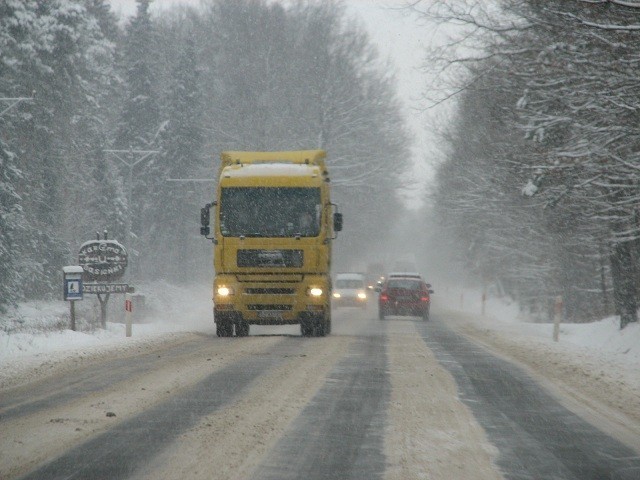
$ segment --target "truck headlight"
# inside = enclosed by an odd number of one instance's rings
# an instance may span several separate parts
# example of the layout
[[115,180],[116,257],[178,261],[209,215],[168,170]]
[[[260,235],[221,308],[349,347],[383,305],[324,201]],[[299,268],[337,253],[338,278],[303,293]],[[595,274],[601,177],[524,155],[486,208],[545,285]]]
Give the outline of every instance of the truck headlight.
[[338,292],[334,292],[333,295],[334,298],[341,298],[341,294]]
[[233,289],[230,288],[225,286],[221,286],[217,288],[217,294],[220,296],[224,297],[234,294]]
[[309,289],[309,294],[314,297],[317,297],[322,296],[323,292],[322,288],[314,287]]
[[357,296],[358,298],[363,300],[367,298],[366,295],[366,293],[362,292],[358,292]]

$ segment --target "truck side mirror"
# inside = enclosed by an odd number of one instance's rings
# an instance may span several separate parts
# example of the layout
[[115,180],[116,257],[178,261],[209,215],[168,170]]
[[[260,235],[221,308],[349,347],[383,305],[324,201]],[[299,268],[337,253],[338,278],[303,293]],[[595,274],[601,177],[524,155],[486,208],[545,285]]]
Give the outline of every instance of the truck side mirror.
[[334,231],[338,232],[342,231],[343,223],[343,217],[342,213],[335,212],[334,215],[333,219],[334,225]]
[[200,234],[207,237],[210,233],[210,204],[207,204],[205,207],[201,208],[200,217],[201,223]]

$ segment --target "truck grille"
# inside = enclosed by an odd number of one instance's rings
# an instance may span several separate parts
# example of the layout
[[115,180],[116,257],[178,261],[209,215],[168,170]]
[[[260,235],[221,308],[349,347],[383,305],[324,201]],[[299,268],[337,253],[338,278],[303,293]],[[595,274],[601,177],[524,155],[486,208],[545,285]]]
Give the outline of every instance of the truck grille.
[[248,310],[259,311],[288,311],[292,310],[293,305],[279,304],[249,304],[247,306]]
[[269,268],[278,267],[282,268],[299,267],[303,267],[303,251],[298,249],[276,250],[254,249],[242,249],[237,251],[237,267],[248,267]]
[[291,295],[295,294],[295,288],[245,288],[243,293],[254,295]]

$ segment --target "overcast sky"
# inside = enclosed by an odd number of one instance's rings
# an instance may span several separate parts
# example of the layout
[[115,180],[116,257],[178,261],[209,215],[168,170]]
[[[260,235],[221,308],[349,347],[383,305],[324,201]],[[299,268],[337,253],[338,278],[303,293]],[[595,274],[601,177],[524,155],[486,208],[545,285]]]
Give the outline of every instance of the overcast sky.
[[[419,179],[420,187],[406,192],[407,204],[412,207],[420,206],[423,195],[423,186],[433,175],[433,162],[438,160],[433,138],[428,132],[427,120],[437,114],[442,114],[446,106],[432,111],[422,112],[424,106],[420,99],[426,83],[426,76],[423,59],[425,47],[432,43],[445,41],[445,37],[441,32],[418,21],[416,15],[400,8],[407,0],[344,0],[354,17],[359,19],[367,29],[372,39],[377,45],[383,58],[389,58],[397,72],[399,94],[405,106],[405,115],[416,142],[413,151],[415,169],[407,177]],[[126,16],[136,14],[136,0],[109,0],[115,12]],[[154,0],[151,6],[151,12],[165,9],[176,4],[187,4],[198,5],[201,0]]]

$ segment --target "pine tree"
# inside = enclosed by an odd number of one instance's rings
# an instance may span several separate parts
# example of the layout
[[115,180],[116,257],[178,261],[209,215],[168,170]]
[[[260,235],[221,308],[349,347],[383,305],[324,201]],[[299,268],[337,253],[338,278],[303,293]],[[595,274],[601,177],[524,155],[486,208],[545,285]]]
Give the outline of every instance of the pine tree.
[[[193,40],[187,40],[179,61],[173,72],[173,80],[170,88],[167,111],[168,122],[161,135],[162,153],[152,173],[163,179],[172,178],[191,178],[196,176],[200,166],[203,136],[202,131],[201,99],[199,91],[196,51]],[[193,234],[196,229],[194,218],[198,208],[195,199],[188,193],[193,191],[194,185],[186,183],[165,182],[154,192],[152,206],[148,211],[149,225],[145,230],[153,238],[151,259],[163,258],[164,262],[150,261],[146,272],[151,273],[154,268],[170,269],[168,272],[156,272],[170,275],[176,280],[185,280],[185,267],[189,262],[189,252],[194,240]]]
[[115,143],[118,148],[148,149],[154,146],[160,123],[160,112],[155,91],[154,76],[155,66],[153,62],[155,55],[153,51],[154,32],[148,8],[152,0],[137,0],[138,6],[137,13],[126,30],[124,58],[128,93],[121,117]]
[[17,110],[8,126],[6,143],[14,154],[14,163],[21,172],[13,186],[20,199],[19,205],[24,216],[25,227],[14,232],[12,256],[15,260],[15,275],[23,280],[23,290],[36,297],[59,294],[60,267],[73,258],[74,243],[92,216],[84,207],[87,193],[93,190],[90,172],[90,147],[103,133],[100,104],[102,88],[113,80],[112,65],[112,44],[101,32],[99,25],[79,0],[26,1],[8,0],[0,5],[0,47],[3,61],[0,70],[0,86],[13,96],[27,96],[35,92],[34,100]]
[[[160,111],[155,82],[157,66],[153,47],[155,34],[149,11],[150,0],[137,0],[138,6],[137,13],[126,30],[123,58],[126,74],[127,96],[125,100],[116,135],[114,145],[116,150],[148,151],[157,149],[161,126]],[[128,241],[132,244],[124,246],[133,253],[145,251],[148,247],[143,236],[149,237],[144,230],[144,217],[148,208],[153,208],[150,201],[150,195],[156,190],[161,179],[154,177],[148,170],[154,163],[154,159],[150,158],[137,166],[129,185],[125,189],[132,189],[131,204],[127,204],[128,234],[125,243]],[[140,266],[138,260],[132,257],[132,265],[130,269],[134,275],[138,275]],[[126,160],[131,163],[139,160],[140,156],[133,152]]]
[[[9,151],[5,142],[0,139],[0,313],[4,313],[6,304],[11,304],[21,299],[20,294],[21,290],[18,286],[19,282],[17,278],[14,255],[15,251],[14,241],[15,233],[24,227],[24,218],[19,204],[20,198],[13,187],[21,172],[15,166],[15,154]],[[0,126],[4,126],[2,119],[0,117]]]

